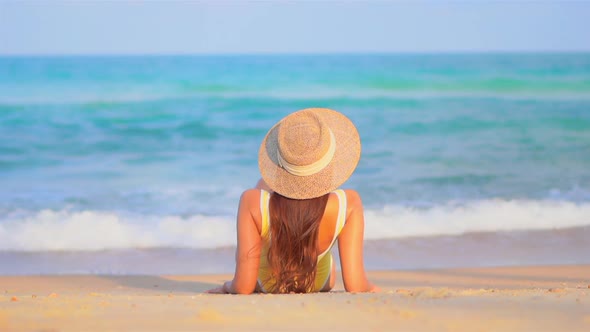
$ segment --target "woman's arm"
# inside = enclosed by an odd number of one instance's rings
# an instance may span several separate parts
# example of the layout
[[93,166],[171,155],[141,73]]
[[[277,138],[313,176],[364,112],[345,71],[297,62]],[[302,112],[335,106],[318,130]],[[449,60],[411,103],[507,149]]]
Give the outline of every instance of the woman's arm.
[[260,260],[261,244],[261,237],[253,215],[259,208],[260,190],[252,189],[244,192],[241,197],[238,211],[237,222],[237,236],[236,265],[235,274],[233,280],[227,282],[221,287],[216,288],[209,291],[211,293],[221,293],[250,294],[255,290],[258,274],[258,269]]
[[379,291],[379,288],[370,283],[367,279],[364,266],[363,255],[364,223],[364,215],[362,202],[360,197],[356,191],[350,190],[346,190],[347,202],[348,207],[346,223],[338,238],[338,244],[341,266],[343,280],[346,291],[351,292],[372,292]]

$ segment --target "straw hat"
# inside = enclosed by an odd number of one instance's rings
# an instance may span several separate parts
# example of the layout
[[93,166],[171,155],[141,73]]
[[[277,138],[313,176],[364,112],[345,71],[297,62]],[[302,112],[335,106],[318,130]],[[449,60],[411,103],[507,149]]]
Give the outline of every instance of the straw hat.
[[319,197],[338,188],[351,176],[359,161],[361,149],[359,134],[353,123],[344,115],[331,109],[317,108],[309,108],[292,113],[284,118],[271,128],[262,142],[259,152],[259,168],[263,179],[272,190],[286,197],[297,199],[307,199]]

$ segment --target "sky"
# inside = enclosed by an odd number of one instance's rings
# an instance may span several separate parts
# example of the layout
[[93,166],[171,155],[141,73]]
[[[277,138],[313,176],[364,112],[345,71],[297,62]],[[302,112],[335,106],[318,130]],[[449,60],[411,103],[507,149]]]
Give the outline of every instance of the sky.
[[24,1],[0,0],[0,55],[89,54],[209,54],[310,53],[382,53],[495,52],[547,51],[551,52],[590,51],[590,1],[571,2],[547,1],[508,2],[475,0],[458,2],[438,1],[256,1],[168,1],[164,2],[114,1]]

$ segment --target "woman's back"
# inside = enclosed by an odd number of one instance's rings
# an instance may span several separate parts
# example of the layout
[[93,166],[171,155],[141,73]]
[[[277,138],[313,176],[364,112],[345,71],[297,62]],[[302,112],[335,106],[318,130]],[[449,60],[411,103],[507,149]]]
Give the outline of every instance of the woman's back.
[[[340,232],[345,225],[347,208],[346,199],[346,193],[341,189],[325,195],[322,202],[318,202],[322,208],[317,220],[312,220],[312,224],[300,233],[310,233],[308,239],[301,238],[302,245],[294,245],[279,232],[284,223],[291,223],[287,216],[295,214],[288,210],[283,213],[283,221],[271,209],[271,194],[265,191],[260,191],[260,202],[261,220],[259,221],[262,246],[258,276],[258,290],[262,292],[278,289],[283,289],[292,291],[301,290],[315,291],[330,290],[333,286],[334,269],[333,260],[330,250]],[[277,276],[273,274],[273,268],[287,266],[290,257],[294,270],[300,270],[300,273],[283,274],[277,285]],[[293,209],[309,209],[308,205],[298,206],[291,204],[287,204],[286,208]],[[300,265],[308,266],[300,268]],[[275,203],[274,209],[278,208]],[[307,257],[303,257],[307,252]],[[273,257],[275,261],[273,266]],[[275,216],[274,220],[271,215]]]
[[[341,209],[344,207],[345,218],[349,215],[351,210],[358,210],[361,203],[358,193],[353,190],[347,189],[341,191],[345,194],[344,202],[341,202],[342,198],[339,198],[336,192],[330,192],[324,212],[319,224],[319,231],[317,245],[317,252],[322,253],[330,249],[333,244],[334,237],[339,235],[334,233],[339,231],[336,226]],[[272,195],[272,190],[265,184],[263,180],[259,180],[256,186],[257,189],[253,189],[246,192],[254,197],[248,201],[254,202],[261,199],[261,196],[265,191]],[[252,209],[257,211],[253,211],[255,218],[255,222],[259,231],[262,232],[262,215],[263,209],[253,206]],[[352,199],[348,199],[349,195]]]
[[[264,208],[261,202],[261,197],[265,191],[258,189],[249,189],[242,194],[238,215],[238,248],[236,254],[236,273],[232,287],[236,293],[250,293],[256,290],[261,291],[270,291],[262,287],[266,274],[260,278],[260,269],[261,263],[266,261],[263,257],[267,256],[266,245],[272,245],[272,233],[267,241],[271,243],[265,243],[263,221]],[[353,190],[342,190],[346,200],[345,221],[337,240],[339,250],[343,283],[346,290],[353,292],[374,291],[378,289],[368,282],[364,268],[362,253],[364,224],[362,202],[357,192]],[[336,226],[341,205],[337,194],[330,192],[327,204],[320,222],[316,248],[318,254],[323,253],[331,247],[335,234],[339,230]],[[327,284],[323,287],[311,291],[328,291],[334,286],[335,276],[335,266],[331,264],[328,276]]]
[[[329,194],[329,196],[324,213],[320,221],[318,238],[316,250],[320,253],[322,253],[329,249],[332,243],[336,230],[336,226],[341,205],[337,193],[334,192]],[[247,200],[255,205],[249,208],[253,210],[254,221],[260,234],[262,234],[263,212],[260,205],[256,206],[256,201],[260,202],[263,198],[262,197],[265,190],[255,189],[247,191],[245,194],[254,196],[252,197],[254,198]],[[349,192],[352,190],[346,190],[344,193]],[[270,196],[273,193],[267,192]]]

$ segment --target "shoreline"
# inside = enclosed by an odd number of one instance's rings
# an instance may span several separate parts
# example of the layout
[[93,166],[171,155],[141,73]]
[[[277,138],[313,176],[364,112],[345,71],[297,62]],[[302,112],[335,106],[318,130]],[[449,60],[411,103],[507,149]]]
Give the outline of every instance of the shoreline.
[[278,295],[217,295],[201,293],[230,278],[230,274],[178,275],[147,276],[143,275],[88,275],[0,276],[0,331],[94,331],[217,330],[340,330],[349,331],[364,330],[495,331],[520,331],[527,330],[550,331],[587,331],[590,327],[590,265],[557,265],[552,266],[520,266],[487,268],[437,269],[369,272],[369,278],[383,290],[379,293],[350,294],[343,291],[342,281],[338,280],[335,289],[329,293]]
[[[479,268],[505,266],[558,265],[590,265],[590,255],[584,254],[590,251],[590,226],[545,230],[474,232],[457,235],[444,235],[382,239],[366,239],[364,245],[365,266],[367,270],[409,270],[459,268],[470,267]],[[226,246],[217,248],[144,248],[106,249],[94,251],[72,250],[50,251],[0,251],[0,275],[64,275],[73,274],[106,275],[133,275],[137,274],[150,275],[170,274],[175,275],[194,275],[234,273],[235,247]],[[332,249],[337,266],[339,255],[336,246]]]

